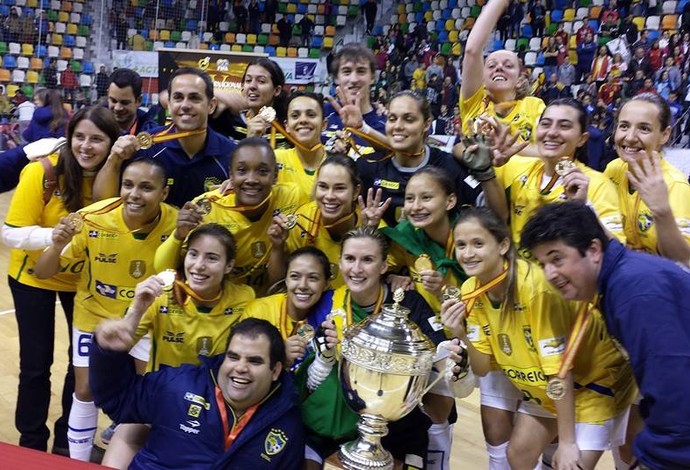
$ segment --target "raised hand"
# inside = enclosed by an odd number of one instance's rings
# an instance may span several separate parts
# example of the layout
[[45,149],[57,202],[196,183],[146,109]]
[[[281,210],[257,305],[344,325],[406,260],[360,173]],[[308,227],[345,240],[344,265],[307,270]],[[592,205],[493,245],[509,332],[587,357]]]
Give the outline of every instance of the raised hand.
[[565,193],[569,200],[578,200],[586,203],[587,199],[589,180],[590,180],[588,176],[582,172],[581,168],[575,167],[567,171],[567,173],[563,176],[563,185],[565,189]]
[[194,203],[187,201],[178,213],[176,229],[174,233],[175,238],[179,240],[184,240],[192,230],[198,226],[203,221],[203,215]]
[[630,182],[637,190],[642,200],[646,204],[653,214],[657,214],[665,212],[671,211],[669,199],[668,187],[663,177],[659,153],[655,151],[648,151],[647,155],[629,163],[629,170],[627,174]]
[[360,207],[364,225],[369,226],[378,227],[378,226],[386,211],[392,202],[392,198],[388,198],[381,204],[382,194],[382,189],[378,188],[374,193],[374,188],[369,188],[367,192],[367,198],[366,203],[361,195],[358,196],[358,200]]
[[441,304],[441,320],[443,324],[452,334],[452,336],[462,338],[466,336],[465,323],[466,308],[464,302],[451,298]]

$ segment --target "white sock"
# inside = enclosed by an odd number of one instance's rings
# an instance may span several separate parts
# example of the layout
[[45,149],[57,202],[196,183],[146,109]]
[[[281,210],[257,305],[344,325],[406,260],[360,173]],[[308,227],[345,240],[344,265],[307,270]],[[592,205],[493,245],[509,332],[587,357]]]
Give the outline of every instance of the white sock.
[[489,470],[510,470],[507,457],[507,452],[508,442],[495,446],[486,443],[487,452],[489,457]]
[[453,426],[446,422],[438,424],[432,424],[428,431],[428,437],[429,441],[428,448],[427,463],[426,468],[429,470],[450,470],[449,464],[452,442],[453,430]]
[[544,466],[539,468],[547,468],[545,469],[553,468],[552,463],[553,457],[557,449],[558,445],[557,443],[550,443],[544,448],[540,463]]
[[70,454],[71,458],[83,461],[89,461],[93,445],[94,438],[97,426],[98,415],[98,411],[93,401],[89,402],[83,402],[79,400],[73,394],[73,399],[72,406],[68,421],[68,428],[67,435]]
[[625,463],[622,459],[620,455],[619,448],[618,447],[614,447],[611,451],[613,456],[614,464],[616,470],[629,470],[631,466],[631,464],[627,463]]

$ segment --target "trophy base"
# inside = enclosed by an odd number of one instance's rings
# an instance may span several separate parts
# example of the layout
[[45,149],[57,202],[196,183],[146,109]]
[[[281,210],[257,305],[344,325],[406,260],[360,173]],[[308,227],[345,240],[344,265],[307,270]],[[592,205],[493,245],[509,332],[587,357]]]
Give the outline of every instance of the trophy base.
[[381,447],[371,447],[367,445],[368,443],[359,440],[347,443],[341,446],[338,456],[343,465],[343,468],[347,470],[368,470],[372,469],[383,470],[393,470],[394,466],[394,459],[390,453]]
[[[331,455],[324,461],[323,470],[349,470],[353,467],[349,467],[344,464],[339,457],[339,452],[336,452]],[[396,470],[403,470],[403,463],[395,459],[393,469]]]

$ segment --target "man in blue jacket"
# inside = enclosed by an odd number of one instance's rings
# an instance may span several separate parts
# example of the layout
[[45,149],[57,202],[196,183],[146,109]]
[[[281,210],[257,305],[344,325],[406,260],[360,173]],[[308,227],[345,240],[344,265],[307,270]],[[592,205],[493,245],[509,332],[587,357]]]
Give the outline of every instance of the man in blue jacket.
[[276,469],[301,469],[304,455],[304,433],[294,387],[287,372],[283,370],[285,359],[285,346],[279,331],[267,321],[251,318],[238,323],[231,331],[225,355],[204,359],[201,366],[186,365],[178,368],[167,368],[141,376],[137,376],[127,349],[127,340],[104,324],[95,333],[96,347],[91,347],[90,382],[96,404],[117,423],[147,423],[151,425],[150,435],[144,447],[133,459],[130,469],[166,468],[171,469],[229,468]]
[[640,412],[645,421],[645,427],[634,440],[633,451],[638,461],[636,469],[690,469],[690,378],[690,271],[664,258],[628,250],[617,241],[609,239],[590,208],[574,201],[542,207],[523,229],[521,239],[522,247],[530,250],[543,267],[548,280],[569,300],[597,302],[612,337],[618,340],[628,355],[642,396]]

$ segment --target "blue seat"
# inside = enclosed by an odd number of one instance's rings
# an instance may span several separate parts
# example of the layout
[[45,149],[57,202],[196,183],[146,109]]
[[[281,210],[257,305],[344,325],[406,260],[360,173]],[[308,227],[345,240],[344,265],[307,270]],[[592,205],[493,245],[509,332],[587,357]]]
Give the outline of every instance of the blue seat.
[[499,50],[504,49],[505,46],[503,41],[499,39],[495,39],[493,43],[492,51],[496,51]]
[[86,13],[85,13],[81,15],[81,24],[87,26],[91,26],[92,24],[92,18],[90,14]]
[[35,52],[36,56],[43,59],[43,58],[47,57],[47,47],[44,45],[38,45],[35,50]]
[[188,19],[187,22],[186,29],[190,31],[197,31],[198,27],[198,21],[193,19]]
[[457,0],[449,0],[448,3],[448,7],[452,9],[458,6]]
[[144,106],[148,106],[150,103],[150,96],[148,93],[144,92],[143,94],[142,92],[142,103],[140,103]]
[[551,13],[551,23],[559,23],[562,21],[563,17],[563,10],[557,9],[558,10],[553,10]]
[[[220,50],[220,45],[218,44],[211,44],[209,48],[211,50]],[[166,45],[169,43],[165,43],[166,48],[175,46],[173,45],[175,44],[171,43],[170,42],[171,46]]]
[[65,47],[76,47],[76,41],[74,36],[72,35],[64,35],[63,43]]
[[522,30],[521,37],[525,37],[529,38],[533,37],[533,33],[532,26],[528,24],[523,24],[522,26]]
[[41,4],[41,8],[45,10],[51,8],[51,0],[42,0]]
[[149,39],[149,30],[147,29],[142,29],[140,32],[141,36],[145,38],[143,39]]
[[376,24],[373,31],[374,36],[381,36],[384,34],[383,27],[381,24]]
[[442,19],[445,20],[451,19],[452,14],[452,10],[451,8],[447,8],[443,10],[442,11]]
[[275,47],[273,46],[265,46],[264,51],[267,55],[271,56],[275,56],[276,52]]
[[592,19],[588,22],[591,28],[595,30],[593,31],[598,31],[599,29],[599,21],[595,19]]
[[[171,41],[167,41],[164,43],[164,47],[167,48],[175,48],[175,43]],[[219,47],[218,48],[219,50]]]
[[565,0],[556,0],[554,5],[556,9],[560,9],[562,10],[566,8],[570,7],[570,2],[569,2]]
[[0,5],[0,15],[2,15],[4,17],[9,16],[10,12],[10,10],[9,6],[5,5]]
[[537,54],[536,65],[539,66],[543,67],[544,65],[544,56],[542,52],[540,52]]
[[95,73],[95,68],[93,63],[91,62],[84,62],[83,65],[83,70],[82,70],[84,74],[91,74]]
[[7,69],[13,69],[17,67],[16,58],[13,56],[9,55],[5,55],[3,58],[3,67]]
[[415,15],[415,22],[420,23],[424,21],[424,12],[417,12]]
[[677,15],[682,13],[685,6],[690,0],[680,0],[677,5],[676,10]]
[[439,32],[438,38],[438,42],[440,43],[443,43],[448,42],[448,32],[444,30],[444,31]]
[[649,34],[649,40],[652,41],[659,39],[660,35],[660,31],[658,30],[648,30]]
[[[323,45],[323,37],[321,36],[313,36],[312,41],[312,47],[317,48],[321,48]],[[376,33],[373,34],[376,35]]]
[[307,12],[307,5],[302,3],[299,3],[297,6],[297,13],[300,14],[306,14]]

